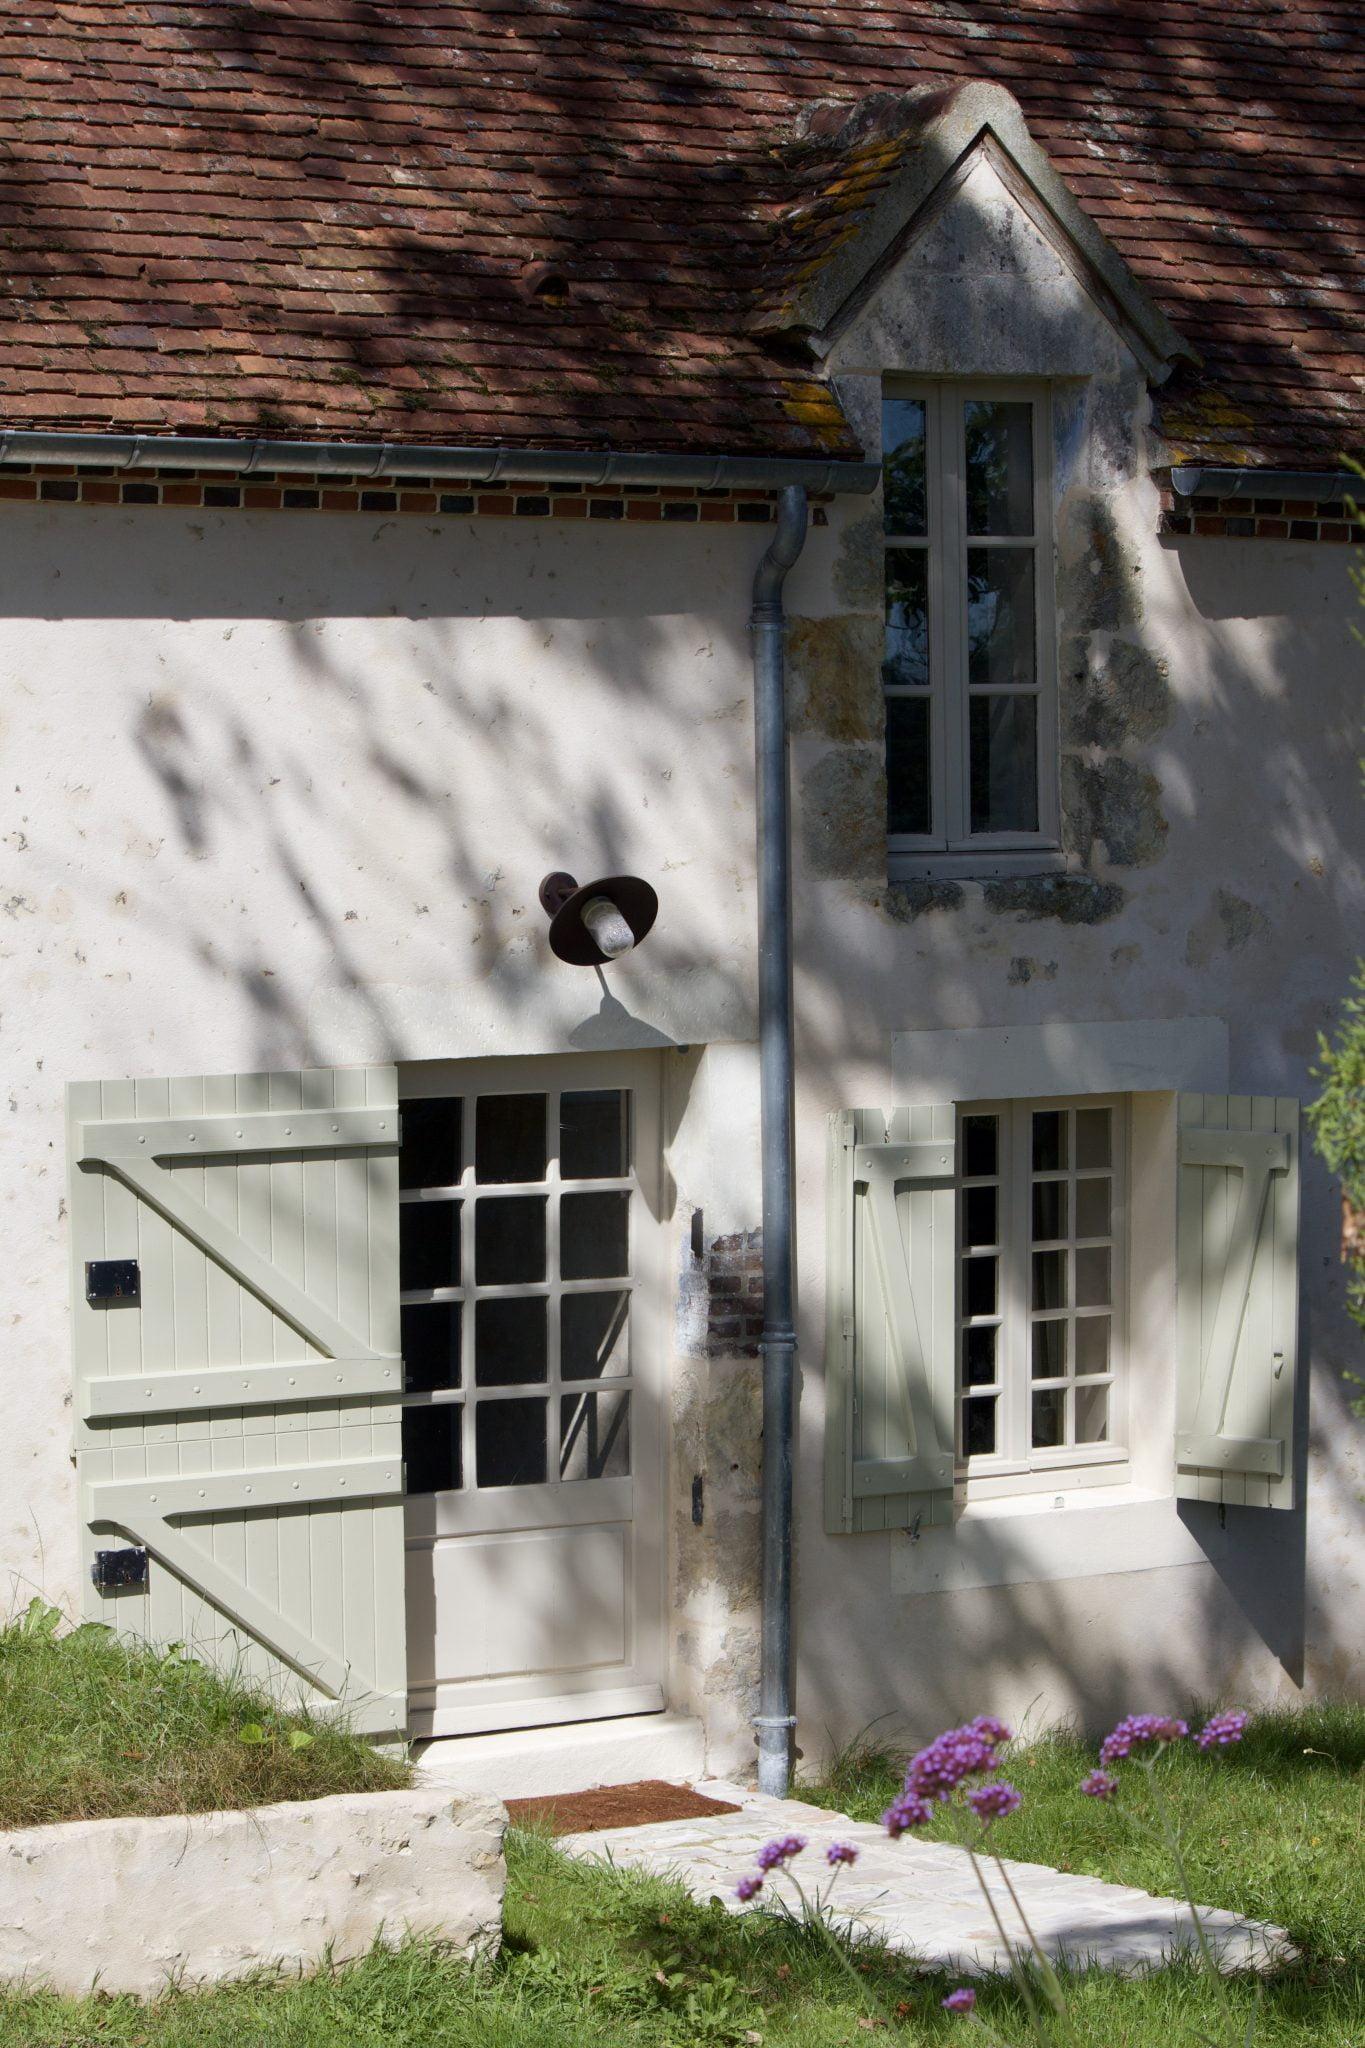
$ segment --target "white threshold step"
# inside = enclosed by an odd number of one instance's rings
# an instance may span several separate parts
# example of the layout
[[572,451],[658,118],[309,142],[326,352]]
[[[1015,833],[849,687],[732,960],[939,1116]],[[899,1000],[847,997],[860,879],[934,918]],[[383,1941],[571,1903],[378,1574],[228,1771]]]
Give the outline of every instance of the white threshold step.
[[414,1763],[420,1782],[502,1798],[564,1794],[649,1779],[691,1783],[704,1775],[705,1747],[702,1722],[689,1716],[665,1711],[562,1725],[429,1740],[414,1746]]

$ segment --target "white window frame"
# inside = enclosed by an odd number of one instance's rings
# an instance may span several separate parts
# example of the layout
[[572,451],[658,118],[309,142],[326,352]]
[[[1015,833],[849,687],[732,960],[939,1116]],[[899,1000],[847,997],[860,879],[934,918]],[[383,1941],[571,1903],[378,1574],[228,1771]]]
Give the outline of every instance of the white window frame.
[[[1123,1095],[1097,1095],[958,1102],[956,1381],[957,1479],[967,1501],[1075,1487],[1123,1484],[1131,1478],[1129,1443],[1129,1270],[1132,1254],[1132,1208],[1129,1181],[1131,1146],[1129,1099]],[[1111,1111],[1112,1163],[1110,1346],[1107,1441],[1036,1449],[1030,1445],[1031,1373],[1031,1118],[1037,1111],[1099,1108]],[[963,1271],[968,1251],[964,1219],[966,1191],[981,1182],[966,1174],[962,1120],[978,1114],[998,1118],[999,1246],[997,1447],[994,1453],[963,1456],[962,1437],[965,1387]],[[1070,1246],[1076,1244],[1075,1185],[1078,1170],[1073,1159],[1068,1169]]]
[[[1047,383],[1023,381],[949,381],[895,377],[884,380],[882,399],[924,403],[926,423],[926,539],[885,537],[884,556],[905,548],[924,550],[928,556],[932,832],[888,835],[888,870],[891,880],[930,874],[947,878],[1045,872],[1065,866],[1060,842],[1059,753],[1051,446],[1051,393]],[[971,833],[970,822],[966,601],[967,587],[966,472],[964,406],[969,399],[1026,402],[1033,408],[1033,536],[988,537],[991,548],[1032,547],[1035,565],[1038,828],[1035,832]]]

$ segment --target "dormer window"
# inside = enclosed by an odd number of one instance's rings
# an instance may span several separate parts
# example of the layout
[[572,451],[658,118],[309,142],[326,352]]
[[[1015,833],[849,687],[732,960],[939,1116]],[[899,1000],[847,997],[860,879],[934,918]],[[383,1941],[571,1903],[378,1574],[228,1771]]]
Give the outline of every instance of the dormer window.
[[1057,751],[1046,391],[1038,387],[888,384],[883,403],[886,735],[890,864],[896,874],[1015,872],[1057,849]]

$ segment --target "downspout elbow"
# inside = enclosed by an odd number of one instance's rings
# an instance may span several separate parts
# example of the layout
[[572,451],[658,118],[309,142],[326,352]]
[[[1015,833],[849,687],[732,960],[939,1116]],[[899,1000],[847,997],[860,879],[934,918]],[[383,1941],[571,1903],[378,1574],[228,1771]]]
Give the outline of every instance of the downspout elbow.
[[752,619],[754,624],[783,622],[782,597],[786,576],[795,565],[803,551],[808,529],[808,502],[805,487],[791,484],[779,491],[777,527],[769,546],[759,563],[754,577]]

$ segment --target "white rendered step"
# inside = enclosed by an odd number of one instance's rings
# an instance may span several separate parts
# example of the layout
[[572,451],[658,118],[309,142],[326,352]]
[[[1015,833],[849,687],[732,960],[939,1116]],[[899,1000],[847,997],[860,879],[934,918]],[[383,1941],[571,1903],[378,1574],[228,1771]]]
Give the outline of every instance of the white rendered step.
[[689,1784],[702,1776],[706,1759],[702,1722],[682,1714],[663,1712],[488,1734],[434,1739],[417,1745],[413,1758],[420,1783],[435,1783],[455,1791],[503,1797],[530,1797],[573,1792],[652,1779]]

